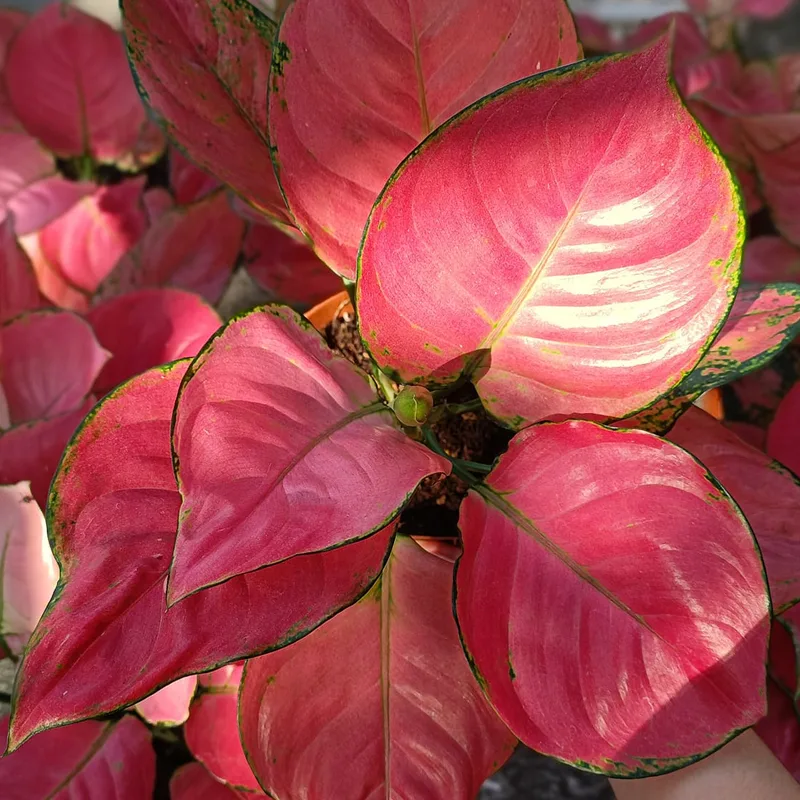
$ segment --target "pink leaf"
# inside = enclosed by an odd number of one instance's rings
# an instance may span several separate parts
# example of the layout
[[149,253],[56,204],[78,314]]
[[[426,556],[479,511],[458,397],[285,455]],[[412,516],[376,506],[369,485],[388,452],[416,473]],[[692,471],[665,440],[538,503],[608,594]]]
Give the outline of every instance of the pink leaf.
[[201,199],[209,193],[220,186],[219,181],[182,154],[178,148],[172,146],[169,151],[169,182],[178,205],[186,205]]
[[496,5],[478,0],[433,0],[377,6],[365,0],[355,0],[344,7],[329,0],[295,0],[284,15],[274,61],[269,120],[270,137],[277,150],[275,163],[279,179],[296,224],[311,240],[322,260],[346,279],[355,279],[357,248],[372,205],[397,164],[433,130],[463,107],[511,82],[535,73],[575,61],[581,56],[572,19],[563,0],[515,0]]
[[15,194],[8,202],[8,209],[14,216],[15,228],[18,236],[26,236],[39,231],[69,211],[76,203],[94,193],[96,186],[89,182],[74,182],[58,176],[52,176],[35,182]]
[[91,392],[93,383],[109,356],[96,339],[89,324],[76,315],[66,312],[43,310],[20,316],[0,327],[0,377],[13,425],[39,419],[49,419],[78,408]]
[[[778,676],[782,678],[784,687],[793,698],[796,708],[800,709],[800,604],[796,604],[783,612],[776,618],[775,622],[779,623],[785,635],[782,641],[783,659],[783,669]],[[773,624],[773,640],[775,637],[775,624]],[[772,652],[772,638],[771,640],[771,654]],[[794,659],[790,658],[794,654]]]
[[264,224],[251,224],[245,237],[243,253],[248,272],[257,283],[279,301],[301,308],[308,308],[342,290],[342,281],[315,254],[306,241],[282,231],[274,225]]
[[800,246],[800,220],[796,212],[800,199],[800,139],[793,144],[775,152],[765,153],[754,152],[754,159],[759,177],[760,189],[766,204],[770,208],[771,217],[778,231],[791,243]]
[[747,517],[760,547],[766,568],[774,607],[777,613],[800,600],[800,532],[797,528],[797,520],[800,515],[800,482],[770,457],[747,444],[726,428],[699,409],[689,409],[668,435],[669,439],[687,450],[704,464],[732,496]]
[[30,642],[18,674],[10,746],[14,749],[35,732],[127,707],[174,680],[285,645],[302,636],[362,595],[379,575],[394,531],[391,527],[368,539],[323,555],[312,555],[235,579],[190,597],[166,613],[164,591],[181,502],[175,485],[169,441],[171,415],[180,381],[189,365],[186,361],[149,371],[116,390],[96,407],[69,445],[52,486],[47,522],[62,575],[55,595]]
[[237,691],[241,678],[244,662],[229,664],[212,672],[200,675],[198,679],[200,686],[213,691]]
[[717,153],[708,148],[666,78],[668,43],[664,38],[643,53],[588,62],[523,81],[474,106],[439,129],[398,169],[375,207],[362,246],[358,291],[361,334],[379,365],[395,371],[404,382],[444,382],[471,371],[486,409],[512,428],[563,415],[621,419],[646,406],[671,389],[691,370],[722,324],[738,281],[743,221],[731,176]]
[[234,319],[213,338],[194,361],[177,403],[173,440],[179,486],[183,499],[179,528],[167,596],[170,605],[198,589],[301,554],[326,551],[371,535],[392,520],[421,480],[429,474],[451,471],[449,462],[403,434],[391,410],[378,398],[367,374],[330,349],[309,323],[286,307],[267,307]]
[[42,303],[32,266],[25,252],[17,242],[12,219],[7,217],[0,225],[0,324],[24,312],[37,309]]
[[15,38],[9,50],[4,76],[13,110],[28,131],[56,154],[66,157],[88,154],[100,163],[118,163],[124,168],[136,168],[153,162],[164,149],[163,139],[154,132],[131,79],[121,36],[105,23],[64,3],[52,3],[33,17]]
[[800,782],[800,721],[796,710],[790,698],[771,680],[767,681],[768,715],[756,724],[754,730],[779,760],[796,781]]
[[[147,227],[147,218],[142,200],[145,178],[141,177],[113,186],[100,188],[90,197],[85,198],[38,233],[35,248],[28,249],[43,292],[53,303],[79,311],[85,311],[88,306],[87,296],[93,294],[122,256],[139,241]],[[72,294],[77,292],[80,299],[72,299]]]
[[22,29],[29,19],[29,15],[25,12],[21,10],[13,8],[2,8],[0,11],[0,70],[4,67],[7,55],[8,47],[15,35]]
[[612,27],[601,20],[597,19],[586,13],[573,14],[577,30],[578,38],[585,50],[595,54],[616,52],[619,48],[619,42]]
[[[769,647],[769,675],[780,687],[784,691],[796,702],[798,695],[798,666],[796,645],[791,625],[787,625],[783,615],[773,619]],[[795,605],[784,614],[795,614],[795,619],[800,606]]]
[[402,797],[432,800],[473,800],[482,781],[502,765],[516,742],[487,704],[465,661],[451,609],[453,564],[427,553],[407,537],[398,538],[383,576],[363,598],[303,640],[282,651],[250,661],[245,670],[240,705],[242,742],[264,789],[275,797]]
[[245,223],[230,208],[226,192],[220,189],[189,206],[179,206],[162,214],[133,248],[124,253],[100,289],[101,296],[106,297],[149,286],[172,286],[199,293],[212,304],[218,301],[236,266],[245,230]]
[[152,225],[166,213],[175,207],[175,202],[172,196],[168,190],[162,187],[154,187],[145,191],[142,197],[142,201],[145,209],[148,225]]
[[[0,123],[0,152],[2,156],[0,163],[0,217],[4,216],[15,197],[37,182],[54,175],[56,168],[53,156],[14,122],[10,121],[5,124]],[[25,200],[17,200],[16,206],[22,205]]]
[[163,140],[147,117],[130,76],[122,40],[118,34],[105,23],[66,4],[52,3],[31,18],[13,41],[8,53],[4,76],[13,111],[31,135],[39,139],[47,148],[65,158],[89,153],[97,162],[118,164],[121,168],[139,168],[155,161],[164,148]]
[[158,725],[174,726],[181,725],[186,722],[189,716],[190,703],[197,687],[197,676],[191,675],[173,682],[136,704],[135,708],[144,719],[151,724]]
[[800,280],[800,250],[779,236],[762,236],[748,241],[745,246],[742,267],[742,280],[757,283],[786,281],[791,282]]
[[176,771],[170,781],[170,800],[234,800],[252,797],[252,793],[238,791],[230,788],[219,782],[200,764],[194,762],[183,766]]
[[44,508],[48,498],[48,490],[64,449],[79,424],[95,403],[90,396],[80,408],[50,419],[21,424],[0,433],[0,484],[12,484],[23,480],[30,481],[32,494],[39,505]]
[[194,357],[222,323],[218,314],[197,295],[175,289],[144,289],[110,299],[91,309],[86,316],[99,341],[112,355],[94,384],[95,391],[100,397],[124,381],[153,367],[186,357]]
[[[91,800],[143,800],[152,796],[155,784],[156,757],[151,744],[151,736],[145,725],[134,717],[127,715],[116,722],[87,721],[64,729],[47,731],[16,752],[0,759],[0,795],[6,800],[32,800],[36,798],[47,798]],[[8,732],[8,715],[0,721],[0,739]]]
[[44,517],[36,501],[31,497],[29,484],[22,482],[12,486],[0,486],[0,596],[2,600],[0,607],[0,640],[13,654],[20,654],[50,599],[58,578],[58,569],[49,547]]
[[237,715],[238,697],[235,692],[204,694],[192,705],[191,713],[185,728],[186,744],[194,756],[219,780],[236,788],[260,792],[260,787],[248,763],[240,741]]
[[266,129],[266,101],[274,23],[244,0],[199,0],[124,0],[122,7],[124,27],[132,65],[146,100],[156,113],[165,119],[169,136],[202,168],[207,170],[259,208],[280,220],[290,222],[274,175]]
[[800,382],[798,382],[783,399],[778,407],[771,425],[768,430],[767,441],[767,452],[795,473],[800,476]]
[[800,286],[792,283],[778,283],[740,290],[723,328],[697,366],[679,385],[675,392],[686,395],[702,392],[730,382],[762,367],[793,341],[800,331]]
[[464,551],[457,568],[455,605],[463,643],[493,705],[511,730],[534,749],[591,770],[623,778],[671,771],[711,752],[764,715],[763,691],[770,609],[761,560],[745,518],[704,469],[683,450],[649,433],[608,429],[587,421],[534,426],[517,435],[479,493],[471,492],[462,505],[460,519]]

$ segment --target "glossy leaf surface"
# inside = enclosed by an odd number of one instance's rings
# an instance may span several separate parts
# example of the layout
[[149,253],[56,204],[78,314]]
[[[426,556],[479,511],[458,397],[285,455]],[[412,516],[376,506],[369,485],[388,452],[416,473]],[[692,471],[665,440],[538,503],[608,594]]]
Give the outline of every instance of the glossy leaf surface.
[[387,524],[426,475],[450,470],[449,462],[406,436],[364,372],[330,349],[305,320],[286,307],[268,306],[234,319],[207,345],[193,363],[179,396],[172,439],[182,500],[181,519],[168,590],[170,604],[201,588],[300,554],[329,550],[369,535]]
[[723,321],[736,290],[743,223],[739,215],[739,199],[723,161],[707,144],[667,80],[667,39],[639,53],[590,62],[523,81],[479,103],[438,130],[395,173],[375,207],[362,245],[358,291],[361,335],[380,365],[395,371],[404,382],[450,381],[463,371],[471,372],[486,409],[510,427],[564,415],[614,419],[628,416],[674,387],[695,364]]
[[700,460],[722,484],[740,506],[751,526],[761,549],[768,577],[775,614],[800,600],[800,532],[797,528],[797,520],[800,513],[800,481],[769,456],[745,443],[738,436],[698,409],[689,409],[668,435],[669,439],[687,450]]
[[71,313],[43,310],[20,316],[0,327],[0,375],[12,425],[39,419],[49,419],[73,410],[80,406],[90,393],[95,379],[108,359],[108,353],[103,349],[86,321]]
[[[45,732],[12,754],[0,759],[0,795],[6,800],[32,800],[36,798],[56,798],[60,800],[143,800],[152,796],[155,784],[155,755],[151,743],[151,736],[145,725],[134,717],[127,715],[116,722],[87,721],[67,728]],[[8,715],[0,721],[0,739],[4,740],[8,727]]]
[[211,303],[217,302],[230,278],[236,264],[245,230],[245,223],[230,208],[226,192],[222,188],[191,205],[172,209],[162,214],[134,247],[123,255],[101,289],[101,296],[117,295],[139,288],[151,286],[171,286],[195,292]]
[[173,726],[180,725],[186,722],[189,716],[190,703],[197,687],[197,676],[191,675],[180,679],[168,685],[136,704],[136,710],[147,722],[157,725]]
[[253,793],[241,792],[226,786],[215,779],[202,764],[194,762],[179,768],[174,774],[170,781],[170,800],[238,800],[251,798]]
[[798,382],[783,399],[778,407],[771,425],[768,430],[767,441],[767,452],[795,473],[800,476],[800,382]]
[[0,486],[0,643],[13,654],[19,654],[33,631],[51,596],[58,577],[58,570],[48,542],[44,517],[40,508],[30,494],[29,484],[24,482],[9,486]]
[[281,651],[247,662],[240,699],[241,740],[264,789],[275,797],[414,797],[447,800],[473,800],[482,781],[502,765],[516,742],[485,701],[462,652],[451,610],[452,564],[426,552],[408,538],[399,537],[380,581],[359,601],[300,642]]
[[164,148],[163,138],[148,119],[130,76],[121,36],[105,23],[65,3],[51,3],[35,15],[15,38],[9,50],[4,73],[5,82],[14,112],[29,132],[59,156],[77,156],[88,154],[101,163],[114,163],[128,169],[152,163]]
[[800,285],[788,283],[741,289],[723,328],[696,368],[681,383],[675,391],[682,394],[705,391],[732,381],[763,366],[794,340],[800,330]]
[[32,266],[25,252],[17,242],[12,219],[6,218],[0,225],[0,324],[23,312],[37,309],[42,303]]
[[320,260],[302,237],[295,237],[272,225],[254,223],[250,225],[244,240],[243,254],[247,270],[253,279],[276,300],[303,309],[316,304],[342,290],[342,280]]
[[180,502],[170,459],[169,427],[176,394],[188,362],[149,371],[121,387],[98,405],[70,444],[52,488],[47,517],[61,576],[55,597],[32,638],[17,677],[11,744],[14,748],[34,732],[128,706],[178,678],[289,644],[358,598],[379,575],[392,532],[389,528],[365,541],[319,556],[310,556],[226,582],[222,586],[191,596],[166,613],[164,590],[177,527]]
[[187,746],[197,760],[204,764],[217,779],[236,788],[260,791],[260,787],[248,763],[240,740],[237,714],[238,697],[235,691],[204,694],[193,703],[190,716],[184,731]]
[[472,491],[461,506],[460,522],[464,552],[457,566],[455,606],[464,645],[492,703],[513,732],[530,747],[590,770],[627,778],[677,769],[714,749],[764,715],[763,693],[770,611],[761,558],[743,516],[699,463],[674,445],[648,433],[608,429],[587,421],[534,426],[515,436],[479,495]]
[[103,395],[122,382],[152,367],[186,357],[194,357],[222,323],[218,314],[197,295],[175,289],[141,289],[113,298],[94,307],[86,315],[99,341],[112,355],[95,382],[95,390],[98,395]]
[[270,138],[277,149],[276,166],[280,182],[297,225],[309,236],[322,260],[345,278],[354,279],[358,246],[370,209],[386,180],[404,157],[446,119],[480,97],[520,78],[576,60],[580,52],[571,16],[562,0],[514,1],[491,5],[477,0],[419,0],[376,4],[360,0],[343,5],[323,0],[295,0],[283,17],[273,65],[273,89],[269,98]]
[[289,222],[272,167],[266,127],[267,105],[266,101],[274,23],[245,0],[200,0],[124,0],[122,7],[124,28],[130,59],[144,98],[153,110],[164,119],[168,135],[201,167],[210,172],[251,203],[279,219]]

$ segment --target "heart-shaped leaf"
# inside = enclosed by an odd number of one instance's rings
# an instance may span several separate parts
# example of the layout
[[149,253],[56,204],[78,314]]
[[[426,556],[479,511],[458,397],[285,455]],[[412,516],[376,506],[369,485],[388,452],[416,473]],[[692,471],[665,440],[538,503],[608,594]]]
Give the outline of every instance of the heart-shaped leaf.
[[173,439],[177,475],[183,502],[167,597],[170,604],[203,587],[301,554],[325,551],[368,536],[384,527],[398,512],[423,477],[438,472],[449,473],[450,463],[405,435],[390,408],[379,400],[367,374],[330,349],[307,321],[286,307],[268,306],[233,319],[197,356],[182,387],[176,409]]
[[169,684],[143,700],[136,704],[136,711],[148,722],[155,725],[174,726],[181,725],[186,722],[189,716],[190,704],[197,686],[197,675],[190,675]]
[[316,255],[302,236],[293,236],[273,225],[253,223],[249,226],[244,242],[243,255],[247,270],[256,283],[278,301],[303,309],[313,306],[342,290],[342,281]]
[[241,792],[226,786],[215,779],[202,764],[194,762],[179,768],[173,775],[170,781],[170,800],[240,800],[254,797],[252,792]]
[[165,147],[163,137],[148,119],[130,76],[122,40],[118,33],[105,23],[65,3],[51,3],[35,15],[15,37],[7,55],[4,78],[13,110],[30,134],[37,138],[50,150],[62,157],[89,155],[98,162],[116,164],[123,168],[137,169],[156,160]]
[[[119,721],[103,722],[90,720],[64,729],[46,731],[17,751],[0,759],[0,795],[9,800],[32,800],[36,798],[79,798],[83,800],[143,800],[151,797],[155,786],[156,759],[149,732],[144,724],[131,715],[125,715]],[[0,740],[4,740],[8,727],[8,715],[0,721]]]
[[164,591],[181,506],[170,458],[169,427],[178,387],[188,365],[186,361],[151,370],[117,389],[95,407],[66,450],[52,488],[47,511],[48,527],[61,574],[56,592],[28,646],[16,681],[10,741],[12,750],[37,731],[128,707],[174,680],[288,644],[359,598],[380,574],[393,531],[390,527],[366,540],[322,555],[312,555],[235,579],[190,597],[166,613]]
[[357,248],[371,207],[380,190],[400,161],[435,128],[473,101],[513,81],[573,61],[580,57],[573,21],[563,0],[514,0],[495,5],[477,0],[424,0],[378,7],[367,0],[355,0],[344,5],[324,0],[295,0],[284,15],[274,56],[269,107],[270,137],[276,148],[275,162],[279,180],[297,225],[309,236],[322,260],[346,279],[355,279]]
[[73,313],[48,310],[42,310],[20,316],[0,326],[0,375],[12,425],[39,419],[50,419],[78,408],[90,393],[94,382],[109,357],[109,353],[102,348],[88,323]]
[[216,303],[220,298],[236,264],[245,231],[245,223],[230,207],[227,194],[222,188],[193,204],[168,210],[159,217],[136,245],[124,254],[100,289],[100,297],[122,294],[142,287],[171,286],[198,293],[211,303]]
[[775,614],[800,601],[800,531],[797,527],[797,520],[800,515],[800,480],[769,456],[751,446],[699,409],[690,409],[671,430],[667,438],[690,452],[708,468],[740,506],[752,528],[761,550],[767,572]]
[[363,598],[304,640],[280,652],[247,662],[240,697],[241,737],[250,762],[265,791],[276,797],[412,797],[433,800],[473,800],[483,780],[501,766],[516,742],[487,704],[464,659],[451,610],[452,564],[423,550],[410,539],[399,536],[381,579]]
[[484,485],[469,494],[460,508],[463,553],[457,565],[455,606],[462,638],[474,670],[499,714],[518,738],[535,749],[586,769],[619,777],[641,776],[674,770],[717,748],[764,715],[763,692],[771,609],[758,550],[742,513],[697,461],[674,445],[646,432],[613,430],[584,420],[534,426],[516,435]]
[[245,0],[123,0],[121,5],[130,61],[144,99],[157,114],[164,118],[168,135],[201,167],[210,172],[259,209],[285,222],[290,222],[272,167],[267,130],[267,89],[275,24]]
[[517,428],[541,419],[568,416],[625,418],[672,389],[694,366],[721,326],[736,291],[743,224],[733,180],[718,153],[710,146],[668,82],[668,44],[665,38],[643,52],[588,62],[524,80],[474,105],[431,135],[396,172],[373,210],[361,250],[358,301],[361,335],[380,366],[395,372],[403,382],[444,382],[470,371],[486,408],[505,424]]
[[58,577],[58,570],[48,543],[44,517],[40,508],[30,493],[29,483],[23,482],[10,486],[0,486],[0,644],[10,653],[19,654],[33,631],[50,599]]
[[12,484],[24,480],[30,482],[32,494],[39,505],[44,508],[48,498],[48,490],[64,449],[77,427],[94,404],[94,398],[90,396],[79,408],[49,419],[25,423],[0,432],[0,484]]
[[7,218],[0,223],[0,324],[26,311],[37,309],[42,303],[32,266],[25,252],[17,241],[13,225],[13,218]]
[[672,393],[677,394],[698,394],[730,382],[763,366],[794,340],[800,331],[800,286],[789,282],[742,289],[738,295],[722,330],[696,367]]
[[237,714],[238,697],[235,691],[209,693],[202,695],[193,703],[190,716],[184,731],[187,746],[197,760],[204,764],[217,779],[236,788],[260,792],[260,787],[247,760],[240,740]]
[[767,452],[795,473],[800,475],[800,382],[797,382],[780,403],[768,431],[767,440]]
[[197,295],[175,289],[142,289],[113,298],[92,308],[86,316],[100,343],[113,355],[95,382],[95,391],[100,397],[124,381],[153,367],[186,357],[194,357],[223,322],[218,314]]

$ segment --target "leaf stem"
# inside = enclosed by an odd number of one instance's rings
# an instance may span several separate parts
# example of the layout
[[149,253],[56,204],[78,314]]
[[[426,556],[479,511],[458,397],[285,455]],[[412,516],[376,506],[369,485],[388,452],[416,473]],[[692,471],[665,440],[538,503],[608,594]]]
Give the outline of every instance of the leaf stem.
[[442,448],[435,434],[428,426],[423,426],[422,431],[426,444],[435,452],[449,461],[452,466],[453,473],[466,483],[472,488],[477,488],[481,480],[478,476],[473,475],[470,470],[475,469],[475,471],[486,472],[491,471],[491,466],[465,461],[449,456]]
[[373,365],[373,374],[386,401],[391,406],[395,398],[396,394],[394,386],[389,378],[375,365]]
[[465,403],[457,404],[449,404],[446,400],[442,407],[449,413],[458,414],[479,410],[483,407],[480,399],[476,399]]

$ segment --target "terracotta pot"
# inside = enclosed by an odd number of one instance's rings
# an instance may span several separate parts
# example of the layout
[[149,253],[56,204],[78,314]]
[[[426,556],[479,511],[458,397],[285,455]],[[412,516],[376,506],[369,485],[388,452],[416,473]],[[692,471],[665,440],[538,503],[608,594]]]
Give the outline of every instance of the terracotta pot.
[[318,304],[307,311],[304,315],[318,331],[323,332],[327,325],[335,318],[343,314],[354,310],[346,291],[341,291]]

